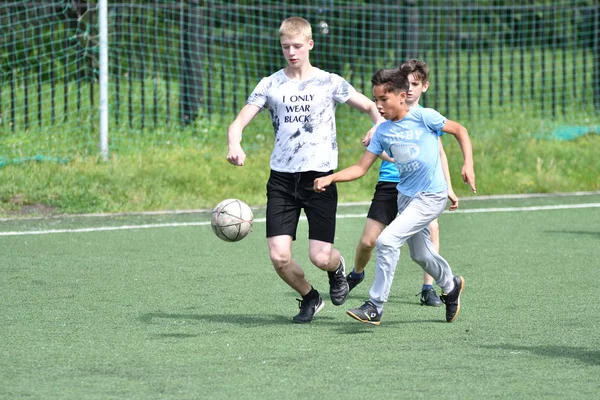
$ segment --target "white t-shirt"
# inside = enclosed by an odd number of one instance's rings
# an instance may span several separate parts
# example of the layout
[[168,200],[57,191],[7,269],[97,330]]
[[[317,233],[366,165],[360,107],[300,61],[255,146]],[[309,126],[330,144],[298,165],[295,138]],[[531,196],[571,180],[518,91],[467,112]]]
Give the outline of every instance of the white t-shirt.
[[335,109],[338,103],[344,103],[355,93],[355,89],[341,76],[314,68],[314,75],[310,79],[302,81],[293,80],[287,77],[282,69],[268,77],[262,79],[248,98],[247,104],[253,104],[264,109],[268,109],[271,117],[275,135],[274,149],[271,155],[270,166],[272,170],[290,173],[312,171],[324,172],[336,169],[338,164],[338,150],[336,136]]

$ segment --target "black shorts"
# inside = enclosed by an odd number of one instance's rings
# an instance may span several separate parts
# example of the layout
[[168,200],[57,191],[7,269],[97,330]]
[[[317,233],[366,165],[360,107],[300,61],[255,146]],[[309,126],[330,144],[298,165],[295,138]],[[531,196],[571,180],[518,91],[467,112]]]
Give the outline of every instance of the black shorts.
[[367,216],[369,218],[380,222],[388,226],[396,217],[398,213],[398,199],[397,182],[380,182],[377,183],[374,194]]
[[295,241],[298,222],[303,208],[308,221],[309,233],[308,238],[330,243],[334,242],[338,196],[337,189],[335,184],[330,185],[325,192],[318,193],[313,190],[314,179],[333,173],[331,172],[319,172],[311,171],[296,173],[283,173],[272,170],[267,184],[266,237],[272,237],[282,235],[290,235]]

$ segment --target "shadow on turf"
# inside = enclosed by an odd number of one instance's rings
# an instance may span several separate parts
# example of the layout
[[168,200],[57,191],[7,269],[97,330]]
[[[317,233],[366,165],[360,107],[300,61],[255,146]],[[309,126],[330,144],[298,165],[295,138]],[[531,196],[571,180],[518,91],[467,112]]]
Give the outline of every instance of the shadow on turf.
[[600,238],[600,232],[584,231],[564,231],[548,230],[544,232],[546,233],[555,234],[562,234],[579,235],[598,236],[596,237]]
[[[336,324],[335,330],[342,335],[352,335],[368,333],[375,333],[379,330],[391,327],[396,328],[412,324],[429,324],[434,323],[447,324],[447,321],[429,319],[427,320],[382,320],[381,325],[377,326],[357,321],[348,317],[348,323],[336,321],[335,326]],[[315,323],[319,324],[315,319]]]
[[280,315],[272,315],[228,314],[223,314],[219,315],[209,314],[204,315],[200,314],[191,314],[169,313],[155,312],[157,313],[149,313],[141,315],[138,319],[142,322],[148,324],[154,324],[159,319],[169,319],[175,321],[187,320],[196,321],[204,321],[242,325],[257,326],[268,324],[291,324],[291,317],[287,317]]
[[168,338],[183,339],[197,337],[201,335],[197,334],[180,334],[175,333],[171,334],[155,334],[156,337],[163,338]]
[[514,351],[520,351],[533,353],[537,355],[556,358],[569,358],[578,360],[583,363],[595,366],[600,365],[600,351],[593,351],[583,348],[564,346],[539,346],[535,347],[529,346],[499,345],[486,345],[482,347],[490,349]]
[[[184,321],[203,321],[232,324],[244,326],[285,325],[301,326],[305,324],[297,325],[292,323],[291,317],[282,315],[265,315],[231,314],[221,315],[207,314],[209,315],[154,312],[141,315],[138,320],[146,324],[156,324],[158,320],[165,319],[173,322]],[[345,321],[340,321],[339,319],[322,315],[317,315],[311,324],[327,324],[335,326],[339,333],[344,334],[358,334],[372,331],[372,329],[379,329],[375,326],[361,323],[350,318]],[[382,325],[389,326],[428,323],[447,323],[439,319],[425,319],[421,320],[402,321],[392,320],[382,322]],[[184,334],[164,334],[160,337],[186,338],[190,336]]]

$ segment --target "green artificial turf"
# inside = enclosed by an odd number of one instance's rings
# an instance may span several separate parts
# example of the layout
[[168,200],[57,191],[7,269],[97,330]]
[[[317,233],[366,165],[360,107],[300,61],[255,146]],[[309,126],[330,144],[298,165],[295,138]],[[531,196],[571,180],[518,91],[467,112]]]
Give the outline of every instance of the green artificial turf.
[[[263,210],[257,210],[254,231],[240,243],[225,243],[216,238],[207,223],[209,214],[4,221],[0,228],[1,269],[0,292],[0,355],[0,399],[298,399],[433,398],[460,399],[505,398],[595,398],[600,387],[599,305],[593,294],[600,275],[600,207],[519,211],[517,207],[535,204],[535,200],[490,201],[488,206],[515,210],[486,212],[485,202],[462,202],[461,213],[444,213],[440,218],[442,254],[466,281],[461,313],[455,323],[445,323],[443,308],[421,307],[417,298],[423,274],[404,248],[381,326],[364,325],[346,316],[345,310],[366,301],[374,270],[373,260],[367,268],[367,276],[340,308],[329,302],[327,275],[308,263],[306,223],[301,221],[294,252],[314,287],[321,292],[327,304],[310,325],[295,325],[290,320],[297,312],[297,295],[279,279],[271,267],[264,237]],[[351,268],[355,246],[363,228],[366,207],[340,207],[336,243]],[[542,204],[600,203],[598,196],[546,199]],[[131,228],[99,231],[94,228],[114,228],[126,225]]]

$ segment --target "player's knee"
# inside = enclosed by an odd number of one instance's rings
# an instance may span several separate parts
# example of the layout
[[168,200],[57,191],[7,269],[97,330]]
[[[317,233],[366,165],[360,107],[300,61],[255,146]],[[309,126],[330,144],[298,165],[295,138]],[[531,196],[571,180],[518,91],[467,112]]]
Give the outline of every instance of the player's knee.
[[362,250],[373,250],[375,247],[376,243],[376,239],[369,237],[361,237],[360,241],[359,242],[359,248]]
[[324,270],[325,270],[329,267],[331,254],[329,253],[328,253],[321,252],[317,254],[311,254],[310,257],[311,262],[318,268]]
[[291,254],[289,253],[281,252],[274,250],[273,249],[270,253],[270,258],[273,265],[275,269],[283,269],[290,264],[291,260]]

